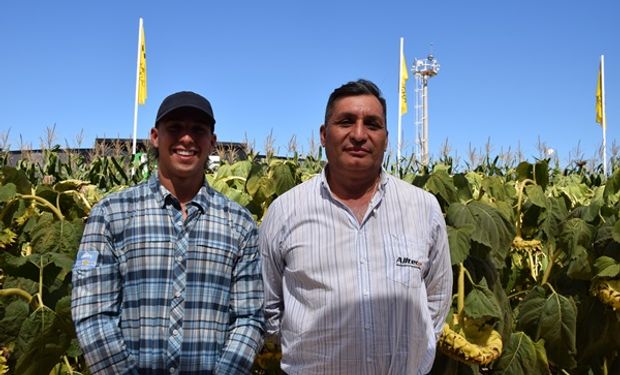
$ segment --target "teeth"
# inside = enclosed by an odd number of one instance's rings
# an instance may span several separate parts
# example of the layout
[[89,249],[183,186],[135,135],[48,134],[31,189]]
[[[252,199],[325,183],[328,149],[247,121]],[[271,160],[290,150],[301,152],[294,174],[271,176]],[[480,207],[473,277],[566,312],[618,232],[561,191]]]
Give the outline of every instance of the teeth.
[[194,151],[186,150],[176,150],[176,153],[183,156],[191,156],[195,154],[195,152]]

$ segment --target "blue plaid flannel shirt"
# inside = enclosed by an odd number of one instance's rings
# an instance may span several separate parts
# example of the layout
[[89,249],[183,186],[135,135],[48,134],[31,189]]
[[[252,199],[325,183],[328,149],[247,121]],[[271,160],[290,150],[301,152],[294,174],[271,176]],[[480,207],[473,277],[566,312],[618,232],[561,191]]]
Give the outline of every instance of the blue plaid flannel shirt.
[[247,211],[205,184],[187,207],[188,217],[183,220],[179,202],[162,186],[156,174],[145,183],[108,196],[93,208],[84,231],[73,273],[72,312],[78,338],[92,374],[248,374],[256,354],[261,346],[264,329],[263,292],[256,225]]

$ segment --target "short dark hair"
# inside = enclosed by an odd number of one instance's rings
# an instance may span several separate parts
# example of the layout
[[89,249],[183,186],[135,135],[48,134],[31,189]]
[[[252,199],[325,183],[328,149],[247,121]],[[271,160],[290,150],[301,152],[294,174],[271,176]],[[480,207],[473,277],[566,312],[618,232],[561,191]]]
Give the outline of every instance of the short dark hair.
[[359,79],[356,81],[351,81],[334,90],[331,94],[329,98],[326,106],[324,124],[327,125],[328,120],[332,113],[335,102],[339,99],[350,96],[371,95],[377,98],[382,105],[384,118],[387,124],[387,118],[386,101],[382,94],[380,89],[371,81],[363,79]]

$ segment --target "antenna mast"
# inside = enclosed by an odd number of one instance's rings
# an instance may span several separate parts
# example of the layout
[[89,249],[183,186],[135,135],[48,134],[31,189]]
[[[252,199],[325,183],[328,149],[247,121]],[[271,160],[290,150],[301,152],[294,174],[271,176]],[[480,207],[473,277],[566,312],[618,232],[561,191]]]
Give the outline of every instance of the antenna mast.
[[428,82],[430,78],[438,74],[440,65],[433,55],[429,54],[426,59],[414,59],[413,71],[415,78],[415,113],[416,143],[418,146],[418,158],[422,161],[423,165],[428,165],[429,161],[428,144]]

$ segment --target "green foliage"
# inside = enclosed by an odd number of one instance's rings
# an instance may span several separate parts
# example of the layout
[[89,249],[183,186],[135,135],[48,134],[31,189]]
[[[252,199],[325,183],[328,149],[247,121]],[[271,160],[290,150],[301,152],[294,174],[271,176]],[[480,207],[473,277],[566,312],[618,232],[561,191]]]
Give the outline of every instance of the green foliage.
[[[504,347],[500,357],[486,367],[463,363],[438,353],[433,374],[605,374],[620,365],[620,313],[594,295],[592,289],[598,280],[609,281],[612,286],[620,277],[620,172],[617,168],[607,180],[598,172],[590,173],[581,168],[570,171],[549,168],[549,161],[522,162],[514,167],[501,165],[500,159],[487,156],[481,164],[470,170],[454,174],[453,160],[445,158],[435,165],[423,166],[412,157],[396,168],[395,163],[386,163],[385,168],[436,196],[445,215],[455,280],[453,313],[447,322],[467,320],[478,329],[491,326],[502,335]],[[45,150],[41,163],[24,158],[11,168],[0,159],[0,262],[0,351],[0,357],[8,359],[9,374],[87,373],[76,339],[70,314],[71,270],[85,221],[93,205],[106,194],[144,180],[153,172],[153,161],[143,157],[99,156],[91,159],[78,155],[61,156],[59,148]],[[247,160],[225,162],[206,174],[207,182],[217,190],[246,207],[259,222],[274,199],[320,172],[325,163],[320,152],[303,158],[296,154],[289,158],[259,157],[251,152]],[[254,374],[277,374],[280,358],[278,346],[268,344],[254,366]],[[462,267],[467,278],[456,277]]]
[[[511,224],[501,213],[498,209],[479,201],[471,201],[465,204],[458,202],[454,203],[449,206],[446,214],[446,221],[448,225],[459,229],[466,228],[473,229],[470,238],[470,242],[471,248],[480,249],[484,249],[485,254],[490,254],[497,268],[502,268],[504,265],[503,259],[505,258],[514,234],[514,230]],[[474,256],[483,257],[485,256],[478,253]],[[454,247],[462,246],[462,244],[455,244]]]
[[15,299],[6,306],[3,319],[0,322],[1,329],[0,330],[0,342],[6,343],[17,337],[24,321],[28,317],[30,310],[28,303],[20,299]]
[[469,318],[474,320],[495,321],[502,319],[501,309],[497,300],[493,292],[488,288],[484,279],[482,283],[474,286],[465,299],[464,314]]
[[612,278],[617,278],[620,274],[620,264],[614,259],[610,257],[604,256],[600,256],[602,257],[598,257],[594,263],[594,267],[597,277]]
[[[620,365],[619,313],[590,294],[591,285],[597,278],[616,281],[620,275],[619,177],[618,170],[607,180],[581,175],[562,175],[549,169],[546,160],[533,164],[523,162],[512,172],[487,176],[475,170],[452,176],[453,187],[447,186],[447,177],[441,171],[436,180],[445,181],[439,190],[436,183],[428,188],[424,182],[433,180],[432,173],[412,180],[438,196],[438,201],[448,203],[445,211],[454,275],[460,265],[466,266],[469,288],[455,277],[454,292],[464,305],[453,310],[448,322],[464,318],[493,325],[503,333],[504,345],[503,355],[487,368],[475,370],[486,373],[517,374],[606,374],[608,370]],[[463,365],[448,365],[455,360],[438,353],[433,373],[450,374],[465,371]],[[445,193],[456,188],[456,196]],[[480,287],[488,281],[489,288]]]
[[49,374],[69,348],[75,335],[70,312],[70,296],[65,296],[57,303],[55,311],[45,307],[41,307],[33,311],[23,323],[18,335],[15,347],[15,353],[18,358],[15,367],[15,373],[27,375]]
[[450,246],[451,260],[452,265],[456,265],[465,261],[470,253],[470,243],[472,235],[476,228],[473,224],[465,224],[459,228],[451,226],[447,226],[448,237]]
[[517,329],[525,332],[534,340],[544,339],[545,347],[549,360],[561,367],[570,369],[576,366],[575,356],[576,352],[576,319],[577,309],[573,300],[553,291],[547,294],[544,288],[538,286],[533,289],[520,304],[518,308]]
[[550,373],[543,341],[534,342],[528,335],[523,332],[513,332],[508,339],[502,356],[497,362],[494,367],[494,373],[498,374],[513,375],[541,375]]
[[[8,362],[10,374],[47,374],[61,363],[63,367],[71,366],[66,356],[72,342],[76,340],[70,312],[71,270],[82,233],[84,223],[91,206],[82,189],[90,185],[86,182],[74,180],[61,181],[53,185],[41,184],[34,189],[25,171],[5,166],[0,177],[0,227],[3,234],[0,249],[0,269],[4,279],[0,289],[0,346],[9,351]],[[48,165],[45,172],[59,172]]]

